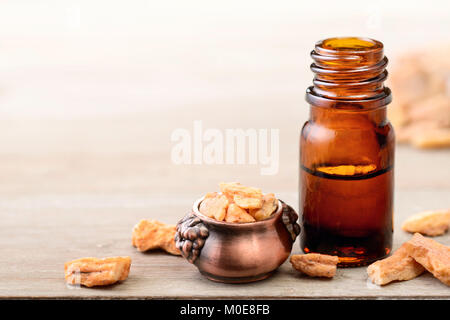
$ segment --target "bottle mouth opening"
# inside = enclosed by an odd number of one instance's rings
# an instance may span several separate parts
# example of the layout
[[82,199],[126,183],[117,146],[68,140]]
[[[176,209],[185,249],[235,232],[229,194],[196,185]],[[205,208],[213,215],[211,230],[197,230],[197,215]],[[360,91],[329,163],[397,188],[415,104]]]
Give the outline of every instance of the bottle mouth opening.
[[368,38],[354,37],[335,37],[322,40],[316,43],[315,50],[319,53],[330,53],[339,54],[339,52],[346,54],[353,52],[365,53],[383,50],[383,44],[376,40]]

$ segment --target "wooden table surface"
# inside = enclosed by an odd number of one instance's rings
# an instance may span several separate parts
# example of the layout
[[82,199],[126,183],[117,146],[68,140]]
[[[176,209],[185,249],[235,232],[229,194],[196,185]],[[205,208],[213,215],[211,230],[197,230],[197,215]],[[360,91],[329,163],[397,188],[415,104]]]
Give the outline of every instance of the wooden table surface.
[[[231,180],[262,187],[264,191],[276,193],[279,197],[297,208],[297,137],[303,115],[293,112],[287,116],[274,113],[267,108],[253,127],[263,126],[269,118],[271,126],[281,128],[280,163],[279,174],[272,176],[260,176],[257,166],[203,165],[175,165],[170,160],[170,129],[179,125],[187,127],[192,118],[184,117],[185,123],[175,124],[171,114],[161,111],[131,117],[35,121],[7,122],[0,124],[14,139],[2,138],[0,177],[3,182],[0,186],[0,244],[2,252],[0,259],[0,298],[7,298],[218,298],[419,298],[450,298],[450,289],[428,274],[410,281],[395,283],[380,288],[367,281],[366,268],[339,269],[333,280],[314,279],[299,275],[287,261],[271,279],[251,284],[231,285],[211,282],[200,275],[196,268],[182,258],[158,252],[139,253],[131,244],[131,231],[134,224],[142,218],[152,218],[173,224],[188,211],[194,200],[206,192],[217,189],[217,182]],[[400,146],[397,150],[396,167],[395,219],[394,249],[411,236],[400,230],[400,223],[409,215],[421,210],[450,207],[450,151],[420,151]],[[105,288],[75,288],[66,285],[63,278],[63,265],[66,261],[87,256],[105,257],[119,255],[131,255],[132,265],[129,277],[124,283]],[[224,116],[218,125],[233,127],[233,120]],[[450,246],[450,234],[435,239]],[[207,115],[205,122],[213,124],[216,118]],[[301,253],[297,242],[292,253]]]

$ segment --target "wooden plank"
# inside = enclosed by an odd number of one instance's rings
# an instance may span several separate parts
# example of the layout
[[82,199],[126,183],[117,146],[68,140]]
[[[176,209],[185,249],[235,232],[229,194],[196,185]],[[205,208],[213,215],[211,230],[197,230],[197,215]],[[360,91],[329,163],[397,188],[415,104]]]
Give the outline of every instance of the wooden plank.
[[[180,110],[179,118],[174,119],[170,113],[155,110],[149,113],[119,117],[87,117],[71,119],[31,118],[3,118],[1,125],[7,135],[0,136],[0,180],[0,245],[3,253],[0,259],[0,297],[75,298],[205,298],[224,297],[307,298],[315,297],[328,298],[413,297],[446,298],[450,297],[448,288],[427,274],[411,281],[393,284],[380,288],[367,283],[366,268],[340,269],[334,280],[311,279],[298,275],[287,262],[269,280],[245,285],[229,285],[214,283],[202,277],[195,268],[179,257],[170,256],[159,252],[142,254],[131,246],[131,229],[140,218],[154,218],[173,224],[188,211],[194,200],[208,191],[215,190],[219,181],[236,180],[262,188],[267,192],[273,192],[297,208],[298,138],[299,124],[306,119],[306,112],[297,113],[298,106],[286,106],[288,116],[272,112],[270,108],[261,108],[260,117],[252,120],[255,128],[280,128],[280,171],[274,176],[261,176],[258,166],[242,165],[174,165],[170,159],[170,133],[176,128],[190,128],[197,115],[203,114],[205,126],[220,128],[249,128],[249,115],[237,120],[227,111],[210,110],[205,106],[192,107],[187,111]],[[425,152],[406,147],[398,147],[396,164],[395,248],[410,237],[399,229],[400,223],[410,214],[423,210],[450,207],[450,172],[448,168],[450,150]],[[130,255],[133,261],[129,279],[120,285],[94,289],[66,287],[63,278],[63,263],[69,260],[86,256],[105,256]],[[436,239],[450,245],[449,234]],[[299,253],[300,249],[297,243],[292,253]]]
[[[449,298],[450,293],[447,287],[428,274],[407,282],[394,283],[381,288],[373,285],[367,281],[366,268],[339,269],[336,277],[332,280],[313,279],[300,275],[292,269],[289,263],[285,263],[272,278],[260,282],[241,285],[230,285],[211,282],[201,276],[195,268],[180,257],[172,256],[160,252],[140,253],[131,246],[131,228],[140,218],[155,218],[174,224],[189,208],[195,195],[182,194],[169,197],[153,197],[149,195],[122,195],[96,196],[85,194],[64,196],[57,202],[52,196],[31,196],[13,197],[1,200],[2,224],[0,242],[3,254],[0,260],[0,297],[67,298],[210,298],[359,298],[381,297],[390,298]],[[65,261],[85,256],[104,256],[129,255],[133,261],[129,279],[121,284],[106,288],[76,288],[65,285],[63,278],[63,265]],[[450,207],[449,190],[436,189],[427,191],[397,191],[395,225],[395,248],[411,236],[399,230],[400,223],[408,215],[419,209],[439,207]],[[280,193],[280,197],[295,205],[297,197],[295,193]],[[435,238],[440,242],[450,245],[450,235]],[[292,253],[299,253],[300,249],[297,242]]]

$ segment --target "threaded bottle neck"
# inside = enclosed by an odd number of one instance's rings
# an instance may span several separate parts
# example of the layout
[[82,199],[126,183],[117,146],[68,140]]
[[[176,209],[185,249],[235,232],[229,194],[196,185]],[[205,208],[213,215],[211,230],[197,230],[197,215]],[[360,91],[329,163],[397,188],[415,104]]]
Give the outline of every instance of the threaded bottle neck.
[[315,73],[313,84],[307,91],[307,101],[315,105],[319,104],[328,106],[348,102],[352,103],[363,102],[366,104],[363,108],[378,107],[388,104],[391,100],[390,90],[383,85],[387,77],[386,67],[389,60],[384,55],[382,43],[376,40],[361,38],[350,38],[330,38],[318,42],[311,54],[314,61],[311,66],[311,70]]

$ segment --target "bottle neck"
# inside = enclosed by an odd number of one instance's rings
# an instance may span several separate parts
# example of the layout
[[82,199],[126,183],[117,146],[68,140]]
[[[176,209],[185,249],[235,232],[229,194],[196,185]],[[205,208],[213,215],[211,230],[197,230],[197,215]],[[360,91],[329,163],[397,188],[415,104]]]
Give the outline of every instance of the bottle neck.
[[311,104],[317,106],[358,110],[383,107],[391,102],[391,92],[384,84],[388,74],[386,70],[388,59],[384,56],[382,43],[375,40],[359,38],[330,38],[317,43],[311,55],[314,61],[310,68],[315,74],[312,86],[307,89],[306,100]]

